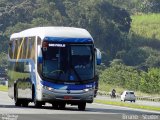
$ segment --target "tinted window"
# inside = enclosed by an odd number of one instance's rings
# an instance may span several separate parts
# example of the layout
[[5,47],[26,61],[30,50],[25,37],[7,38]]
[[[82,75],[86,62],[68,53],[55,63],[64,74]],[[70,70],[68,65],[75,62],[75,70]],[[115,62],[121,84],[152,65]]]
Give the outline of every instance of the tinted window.
[[134,92],[126,92],[126,94],[134,94]]
[[35,62],[35,37],[32,37],[28,38],[23,38],[15,39],[12,41],[11,41],[9,49],[9,54],[10,58],[15,59],[33,59]]

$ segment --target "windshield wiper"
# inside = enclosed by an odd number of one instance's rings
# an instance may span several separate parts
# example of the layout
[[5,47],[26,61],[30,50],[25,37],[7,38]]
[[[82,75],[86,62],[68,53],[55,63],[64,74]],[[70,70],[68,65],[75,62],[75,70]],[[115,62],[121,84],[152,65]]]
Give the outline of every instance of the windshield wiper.
[[74,72],[80,82],[82,82],[82,80],[80,76],[77,72],[73,66],[72,64],[71,67],[71,68]]

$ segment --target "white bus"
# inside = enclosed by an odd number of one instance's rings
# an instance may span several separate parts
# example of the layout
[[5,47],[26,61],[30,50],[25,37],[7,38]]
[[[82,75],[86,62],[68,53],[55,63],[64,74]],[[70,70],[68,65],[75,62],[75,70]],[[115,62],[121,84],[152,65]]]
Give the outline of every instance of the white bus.
[[21,31],[22,32],[12,34],[10,38],[8,60],[8,86],[9,90],[8,93],[10,98],[14,99],[16,106],[28,106],[29,102],[34,102],[36,107],[40,107],[46,103],[52,103],[53,108],[60,109],[64,109],[66,104],[77,105],[79,110],[85,110],[86,106],[86,103],[92,103],[97,91],[98,87],[98,78],[95,72],[95,65],[101,63],[101,54],[99,50],[95,47],[93,39],[89,33],[89,32],[84,29],[80,28],[66,27],[37,27]]

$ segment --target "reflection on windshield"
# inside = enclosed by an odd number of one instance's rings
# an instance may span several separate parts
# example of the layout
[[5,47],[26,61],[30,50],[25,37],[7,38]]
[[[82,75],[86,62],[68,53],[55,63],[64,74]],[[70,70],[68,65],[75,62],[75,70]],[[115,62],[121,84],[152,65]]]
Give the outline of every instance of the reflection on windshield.
[[94,72],[93,69],[93,59],[92,46],[90,45],[75,45],[71,46],[59,47],[54,47],[52,46],[47,48],[47,50],[43,51],[43,59],[44,57],[42,71],[43,76],[50,79],[63,80],[65,81],[70,80],[76,80],[76,81],[92,79],[93,77]]
[[91,47],[89,46],[71,46],[71,59],[72,63],[71,63],[77,73],[79,74],[80,78],[84,80],[85,79],[92,79],[93,75],[93,61],[92,57],[93,57],[91,50]]

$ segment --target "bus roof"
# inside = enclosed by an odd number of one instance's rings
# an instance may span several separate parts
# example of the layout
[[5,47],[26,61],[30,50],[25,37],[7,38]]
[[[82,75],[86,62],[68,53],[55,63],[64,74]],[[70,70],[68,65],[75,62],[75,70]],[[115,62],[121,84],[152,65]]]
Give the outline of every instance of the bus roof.
[[15,33],[11,35],[10,40],[23,37],[28,37],[39,36],[42,40],[46,37],[54,37],[69,38],[90,38],[93,42],[93,39],[89,32],[86,30],[81,28],[67,27],[54,27],[51,26],[47,27],[38,27],[27,29],[18,33]]

